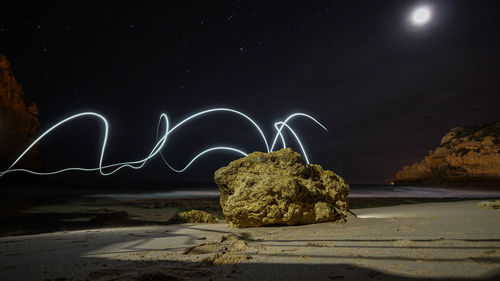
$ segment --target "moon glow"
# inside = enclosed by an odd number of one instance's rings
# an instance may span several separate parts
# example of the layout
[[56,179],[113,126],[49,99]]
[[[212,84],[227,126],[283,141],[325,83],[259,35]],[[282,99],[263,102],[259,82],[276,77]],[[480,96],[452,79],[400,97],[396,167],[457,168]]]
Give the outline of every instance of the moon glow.
[[431,9],[428,7],[423,6],[425,7],[419,7],[415,8],[411,15],[411,21],[413,25],[417,26],[421,26],[426,24],[431,20],[432,14]]

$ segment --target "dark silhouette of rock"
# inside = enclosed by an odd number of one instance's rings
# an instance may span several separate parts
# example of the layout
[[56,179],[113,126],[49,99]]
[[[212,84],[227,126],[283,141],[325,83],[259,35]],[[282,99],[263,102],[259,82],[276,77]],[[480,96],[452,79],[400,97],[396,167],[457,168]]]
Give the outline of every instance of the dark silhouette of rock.
[[[34,140],[34,138],[39,129],[38,112],[37,106],[26,97],[21,86],[15,78],[12,71],[10,64],[6,57],[0,54],[0,171],[8,168],[12,163]],[[35,146],[19,163],[16,167],[39,170],[43,167],[42,154],[39,146]]]
[[139,281],[179,281],[184,280],[186,279],[182,278],[172,275],[166,274],[162,272],[156,271],[158,272],[147,273],[138,277],[136,280]]
[[106,226],[115,225],[125,225],[129,223],[129,216],[127,212],[123,211],[120,211],[116,212],[99,214],[95,217],[90,220],[90,223],[94,225]]
[[269,153],[254,152],[243,158],[233,161],[227,166],[216,171],[214,180],[221,192],[220,202],[226,219],[230,225],[238,227],[247,227],[267,225],[288,225],[343,221],[348,214],[347,196],[350,189],[348,185],[342,178],[331,171],[323,170],[321,166],[313,164],[306,164],[298,153],[288,148]]
[[401,171],[397,172],[394,182],[397,185],[458,185],[496,185],[500,186],[500,121],[482,126],[456,127],[452,129],[442,138],[440,146],[430,152],[424,159],[409,166],[405,166]]

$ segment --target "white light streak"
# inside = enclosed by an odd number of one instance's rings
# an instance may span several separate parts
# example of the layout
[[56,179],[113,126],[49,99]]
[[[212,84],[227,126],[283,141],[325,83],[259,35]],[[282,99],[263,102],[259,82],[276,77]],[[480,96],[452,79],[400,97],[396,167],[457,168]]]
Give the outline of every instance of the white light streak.
[[296,140],[302,151],[302,153],[305,159],[307,164],[311,164],[310,163],[304,148],[300,140],[300,139],[291,127],[285,123],[280,121],[280,122],[275,123],[275,127],[278,131],[282,140],[283,144],[283,148],[287,147],[286,146],[284,138],[282,134],[281,133],[280,128],[278,128],[279,125],[286,126],[288,129],[292,134]]
[[[93,112],[84,112],[73,115],[62,120],[51,127],[43,133],[30,145],[26,148],[14,162],[10,165],[8,169],[0,173],[0,178],[8,173],[17,172],[24,172],[37,175],[52,175],[70,171],[85,171],[83,172],[97,171],[104,176],[109,176],[126,167],[134,169],[140,169],[151,159],[159,154],[165,163],[172,171],[180,173],[185,171],[202,156],[208,153],[216,151],[227,151],[246,156],[248,154],[239,149],[226,146],[217,146],[206,149],[202,151],[195,156],[181,169],[176,169],[167,162],[162,152],[168,137],[179,127],[198,117],[211,113],[220,112],[227,112],[241,116],[252,124],[257,130],[264,142],[267,152],[272,152],[279,135],[284,147],[286,147],[285,139],[282,133],[283,127],[286,127],[291,133],[300,147],[305,160],[309,165],[309,160],[300,139],[292,128],[288,123],[294,117],[301,116],[310,119],[326,130],[326,127],[309,115],[302,113],[293,113],[284,120],[274,123],[277,132],[270,148],[266,136],[258,125],[253,119],[241,112],[233,109],[225,108],[215,108],[196,113],[186,118],[170,129],[170,121],[165,113],[161,113],[158,123],[156,136],[157,140],[150,153],[143,159],[106,165],[103,165],[104,157],[108,139],[109,129],[109,125],[107,119],[100,114]],[[56,129],[69,122],[82,117],[91,117],[99,119],[104,125],[104,136],[102,140],[101,150],[97,167],[92,168],[72,167],[62,169],[50,172],[38,172],[26,169],[12,169],[32,148],[51,132]],[[165,123],[165,133],[160,137],[159,131],[162,123]]]
[[307,114],[301,113],[293,113],[285,119],[285,121],[281,123],[281,125],[277,132],[270,149],[269,148],[269,152],[272,151],[276,143],[278,136],[282,135],[281,134],[282,128],[291,120],[295,117],[300,116],[302,116],[310,119],[320,126],[326,131],[328,131],[324,125],[311,116]]

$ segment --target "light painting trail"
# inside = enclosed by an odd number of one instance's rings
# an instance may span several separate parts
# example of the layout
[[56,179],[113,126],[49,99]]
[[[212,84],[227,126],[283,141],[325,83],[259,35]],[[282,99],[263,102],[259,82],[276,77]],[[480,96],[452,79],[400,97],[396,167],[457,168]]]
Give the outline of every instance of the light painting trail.
[[[305,160],[309,165],[309,160],[304,147],[297,134],[288,123],[295,117],[306,117],[326,130],[326,127],[310,115],[303,113],[294,113],[287,117],[284,121],[276,122],[274,126],[277,132],[270,147],[268,143],[267,139],[259,125],[251,118],[247,115],[239,111],[228,108],[215,108],[196,113],[186,118],[174,126],[170,130],[170,121],[165,113],[161,113],[158,123],[156,136],[157,140],[150,153],[144,158],[140,160],[103,165],[104,157],[108,139],[109,127],[107,119],[100,114],[93,112],[84,112],[76,114],[62,120],[51,127],[39,136],[31,145],[26,148],[7,170],[0,172],[0,178],[8,173],[19,172],[24,172],[37,175],[52,175],[70,171],[85,171],[83,172],[97,171],[104,176],[108,176],[113,174],[119,170],[126,167],[134,169],[140,169],[151,159],[155,157],[159,154],[164,162],[172,171],[180,173],[185,171],[202,156],[210,152],[217,151],[229,151],[247,157],[247,153],[237,148],[225,146],[218,146],[209,148],[202,151],[194,157],[181,169],[177,169],[167,162],[162,152],[168,137],[178,128],[196,118],[212,113],[217,113],[226,112],[238,115],[242,117],[252,124],[257,130],[264,142],[267,152],[272,152],[279,137],[284,149],[286,146],[285,138],[283,132],[283,128],[288,129],[295,139],[301,150]],[[93,168],[71,167],[49,172],[38,172],[26,169],[14,169],[14,167],[30,150],[34,146],[38,143],[51,132],[65,124],[78,118],[84,117],[89,117],[96,118],[101,121],[104,126],[104,132],[98,166]],[[162,134],[159,133],[163,123],[166,131]]]

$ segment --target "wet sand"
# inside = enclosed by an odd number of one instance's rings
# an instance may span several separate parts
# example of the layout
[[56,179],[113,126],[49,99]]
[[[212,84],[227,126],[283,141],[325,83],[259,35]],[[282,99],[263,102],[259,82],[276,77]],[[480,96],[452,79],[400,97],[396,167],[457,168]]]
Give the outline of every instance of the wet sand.
[[[204,210],[211,213],[216,217],[222,218],[222,211],[219,204],[218,199],[191,199],[157,200],[140,200],[136,199],[130,200],[95,200],[87,198],[77,200],[71,197],[71,199],[57,200],[47,203],[36,202],[31,204],[24,202],[12,205],[10,209],[3,205],[0,214],[0,236],[12,236],[45,233],[59,231],[66,231],[115,226],[165,225],[177,212],[195,209]],[[125,211],[128,215],[128,220],[106,220],[100,223],[94,222],[93,219],[100,216],[111,214]]]
[[346,223],[327,223],[301,226],[267,227],[240,229],[229,228],[223,221],[217,224],[191,224],[109,228],[92,229],[0,238],[0,259],[2,280],[234,280],[423,280],[476,280],[500,278],[500,210],[485,209],[478,207],[479,200],[456,202],[424,203],[353,210],[359,217],[349,217]]

